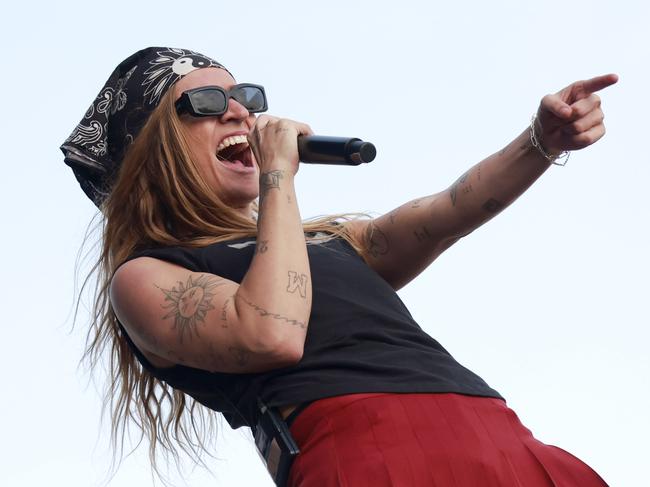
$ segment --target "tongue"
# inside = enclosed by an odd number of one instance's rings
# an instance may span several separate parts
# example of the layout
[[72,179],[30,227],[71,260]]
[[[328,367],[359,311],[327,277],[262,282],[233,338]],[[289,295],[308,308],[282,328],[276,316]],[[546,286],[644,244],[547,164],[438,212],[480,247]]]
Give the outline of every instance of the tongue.
[[245,166],[245,165],[241,160],[237,159],[230,159],[232,160],[227,160],[228,163],[235,165]]

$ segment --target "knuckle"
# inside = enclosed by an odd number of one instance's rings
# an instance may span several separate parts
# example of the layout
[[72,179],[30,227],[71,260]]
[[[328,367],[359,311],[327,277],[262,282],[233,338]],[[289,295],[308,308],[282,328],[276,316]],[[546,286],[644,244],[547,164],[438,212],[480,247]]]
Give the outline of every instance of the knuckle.
[[578,134],[575,138],[578,143],[582,145],[589,145],[593,143],[595,141],[592,135],[587,133],[581,133],[583,134]]
[[542,103],[547,104],[551,103],[550,102],[554,97],[554,95],[552,94],[546,94],[542,99]]
[[284,119],[281,119],[277,120],[277,124],[279,128],[283,129],[288,128],[292,125],[290,120],[282,118]]
[[579,134],[583,132],[585,130],[583,126],[580,122],[573,122],[570,126],[570,130],[575,134]]
[[575,107],[574,116],[581,118],[588,114],[589,112],[589,107],[587,107],[583,105],[579,105]]

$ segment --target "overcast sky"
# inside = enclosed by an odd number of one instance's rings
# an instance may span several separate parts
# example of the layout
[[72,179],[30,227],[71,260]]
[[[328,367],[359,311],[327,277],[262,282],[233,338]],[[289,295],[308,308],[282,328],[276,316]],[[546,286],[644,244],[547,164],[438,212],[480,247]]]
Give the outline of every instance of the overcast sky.
[[[376,144],[378,157],[365,167],[301,167],[297,181],[302,216],[361,210],[379,215],[406,201],[444,189],[472,164],[500,149],[526,128],[542,96],[583,78],[615,71],[621,82],[601,93],[609,133],[595,146],[573,154],[566,168],[553,167],[507,211],[451,248],[399,294],[418,322],[460,361],[498,390],[539,440],[563,447],[588,463],[614,487],[635,487],[647,483],[650,427],[650,381],[648,289],[650,235],[647,216],[650,169],[647,142],[650,8],[644,0],[463,1],[300,1],[116,2],[18,2],[4,12],[1,134],[4,157],[0,191],[3,231],[1,296],[6,334],[0,342],[4,390],[0,411],[3,422],[0,450],[0,482],[6,486],[95,487],[104,482],[109,459],[106,427],[100,427],[100,394],[77,364],[83,349],[86,310],[71,333],[75,258],[95,209],[79,188],[57,148],[80,119],[115,65],[136,50],[151,45],[190,48],[221,60],[241,81],[264,84],[273,114],[308,122],[317,134],[357,136]],[[246,430],[230,432],[224,420],[211,477],[199,470],[186,476],[188,486],[271,486]],[[152,485],[144,447],[125,461],[109,486]]]

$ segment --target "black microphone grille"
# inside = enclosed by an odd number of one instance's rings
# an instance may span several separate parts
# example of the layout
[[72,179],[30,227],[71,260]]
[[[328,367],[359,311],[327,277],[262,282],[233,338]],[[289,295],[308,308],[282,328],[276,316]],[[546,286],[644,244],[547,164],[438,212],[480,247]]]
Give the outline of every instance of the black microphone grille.
[[361,140],[356,140],[351,142],[349,146],[349,156],[351,160],[357,163],[366,163],[370,162],[374,160],[377,152],[375,146],[369,142],[365,142]]

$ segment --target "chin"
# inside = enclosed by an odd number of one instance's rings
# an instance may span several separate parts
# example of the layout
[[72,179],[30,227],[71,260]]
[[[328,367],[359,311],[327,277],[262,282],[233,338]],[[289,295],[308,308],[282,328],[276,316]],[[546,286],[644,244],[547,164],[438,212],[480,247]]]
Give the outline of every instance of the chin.
[[238,209],[250,208],[253,203],[257,199],[258,195],[258,191],[256,189],[255,191],[245,192],[239,192],[236,194],[230,194],[228,195],[220,194],[222,201],[227,205],[233,208]]

